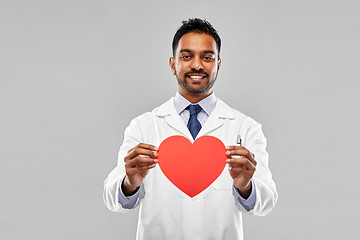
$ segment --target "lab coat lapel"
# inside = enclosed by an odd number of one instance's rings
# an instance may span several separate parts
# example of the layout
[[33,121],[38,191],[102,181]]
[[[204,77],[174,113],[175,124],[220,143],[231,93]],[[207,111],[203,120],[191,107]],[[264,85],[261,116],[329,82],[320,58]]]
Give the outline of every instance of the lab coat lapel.
[[183,135],[190,140],[193,141],[191,134],[184,122],[176,111],[174,104],[174,98],[171,98],[171,99],[160,106],[156,115],[161,118],[164,118],[165,122],[171,127],[177,131],[182,135]]
[[[235,117],[233,108],[231,108],[221,100],[217,98],[217,102],[213,112],[212,112],[197,136],[198,137],[206,135],[212,131],[222,126],[226,119],[234,119]],[[182,135],[186,137],[192,142],[194,141],[189,130],[184,122],[178,114],[174,106],[174,98],[172,98],[160,106],[156,114],[160,118],[164,118],[164,119],[168,125],[177,131]]]
[[233,119],[235,118],[234,114],[233,109],[229,107],[229,106],[219,99],[217,97],[217,102],[215,107],[213,111],[205,123],[202,127],[197,137],[203,136],[216,129],[221,127],[224,123],[226,119]]

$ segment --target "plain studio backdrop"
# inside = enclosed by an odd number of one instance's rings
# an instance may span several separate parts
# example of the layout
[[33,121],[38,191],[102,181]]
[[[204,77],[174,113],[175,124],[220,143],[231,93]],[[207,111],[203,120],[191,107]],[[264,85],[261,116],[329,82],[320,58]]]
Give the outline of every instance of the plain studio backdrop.
[[116,164],[118,151],[123,139],[123,133],[132,118],[151,110],[173,96],[176,91],[176,82],[168,66],[172,38],[181,21],[190,17],[207,18],[218,31],[222,39],[222,64],[215,88],[215,94],[230,105],[262,123],[270,155],[270,165],[279,193],[279,200],[274,210],[266,217],[244,216],[245,239],[355,239],[358,234],[358,223],[360,190],[359,183],[359,157],[360,23],[360,2],[356,0],[329,1],[323,0],[223,1],[146,1],[82,0],[48,1],[1,0],[0,11],[0,115],[0,178],[1,194],[0,239],[135,239],[138,210],[124,214],[108,211],[102,201],[103,181]]

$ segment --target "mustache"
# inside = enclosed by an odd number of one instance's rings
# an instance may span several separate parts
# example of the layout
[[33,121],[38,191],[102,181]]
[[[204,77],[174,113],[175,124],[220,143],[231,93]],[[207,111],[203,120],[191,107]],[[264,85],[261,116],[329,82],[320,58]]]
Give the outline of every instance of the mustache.
[[205,72],[203,71],[205,70],[200,69],[202,70],[195,70],[188,72],[187,71],[184,75],[185,79],[187,76],[188,78],[190,74],[202,74],[206,76],[204,77],[208,77],[209,75]]

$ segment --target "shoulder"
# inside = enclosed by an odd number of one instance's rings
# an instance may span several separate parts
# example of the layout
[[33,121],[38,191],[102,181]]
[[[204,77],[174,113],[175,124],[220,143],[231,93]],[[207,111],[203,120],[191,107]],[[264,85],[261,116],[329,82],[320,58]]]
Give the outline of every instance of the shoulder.
[[146,125],[152,122],[153,119],[158,116],[165,116],[169,114],[174,109],[173,98],[170,99],[159,106],[148,112],[146,112],[132,119],[131,124],[142,125],[140,126]]
[[223,101],[221,99],[217,98],[217,106],[223,114],[228,116],[229,117],[241,122],[246,125],[253,126],[261,125],[260,123],[256,121],[251,117],[232,107]]

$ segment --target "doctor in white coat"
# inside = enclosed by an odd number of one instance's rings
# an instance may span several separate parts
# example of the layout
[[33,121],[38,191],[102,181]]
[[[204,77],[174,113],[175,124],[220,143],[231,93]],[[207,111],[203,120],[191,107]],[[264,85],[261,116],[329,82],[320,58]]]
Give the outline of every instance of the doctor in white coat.
[[[213,88],[221,63],[220,54],[220,39],[216,31],[209,22],[198,19],[188,19],[176,32],[173,42],[173,55],[169,62],[173,73],[179,82],[177,95],[153,110],[133,119],[125,131],[124,140],[119,152],[118,164],[108,176],[104,184],[104,202],[110,210],[119,212],[127,211],[140,206],[137,233],[137,240],[195,240],[199,239],[230,240],[243,240],[242,214],[265,215],[273,209],[277,200],[277,191],[268,166],[268,154],[266,150],[266,141],[260,124],[249,117],[230,107],[214,95]],[[163,140],[174,135],[184,136],[192,142],[203,135],[213,136],[221,140],[227,148],[227,165],[219,177],[206,189],[192,198],[181,191],[167,179],[157,164],[157,148]],[[201,107],[195,118],[190,113],[188,105],[197,105]],[[195,135],[189,131],[190,120],[201,127]]]

